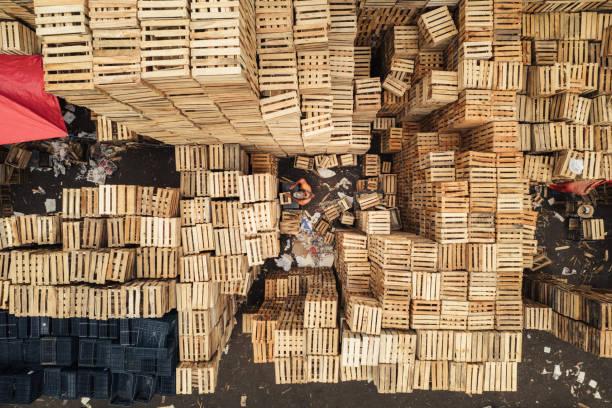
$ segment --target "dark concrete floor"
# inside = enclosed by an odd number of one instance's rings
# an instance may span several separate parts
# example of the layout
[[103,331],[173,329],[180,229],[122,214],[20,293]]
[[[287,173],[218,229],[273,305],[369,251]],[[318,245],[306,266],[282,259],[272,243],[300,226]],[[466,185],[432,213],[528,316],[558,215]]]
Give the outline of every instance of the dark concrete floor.
[[[238,324],[229,345],[229,352],[221,361],[217,390],[214,395],[166,397],[163,403],[158,395],[149,406],[204,407],[239,406],[242,395],[247,397],[247,407],[290,406],[338,407],[342,406],[435,407],[578,407],[608,407],[612,398],[612,387],[607,379],[612,371],[612,360],[597,358],[555,338],[547,333],[526,331],[523,341],[523,361],[519,366],[519,391],[515,393],[489,393],[471,396],[462,393],[418,391],[405,395],[378,395],[373,384],[358,383],[288,385],[274,385],[274,364],[253,364],[250,335],[242,334]],[[179,182],[178,174],[174,170],[174,156],[172,147],[146,147],[140,146],[121,153],[117,172],[107,179],[107,183],[153,185],[177,187]],[[65,176],[55,178],[51,172],[33,172],[26,184],[13,187],[15,211],[27,213],[44,213],[44,199],[49,198],[60,198],[61,187],[78,187],[91,184],[82,180],[75,180],[78,170],[72,167]],[[581,253],[586,249],[567,240],[570,250],[555,254],[553,250],[548,251],[554,264],[544,270],[549,273],[560,274],[563,266],[575,262],[574,268],[588,271],[569,277],[577,282],[591,282],[601,287],[611,287],[610,260],[599,274],[588,273],[602,263],[603,251],[610,248],[610,240],[599,243],[589,243],[595,258],[585,258]],[[552,217],[552,210],[545,207],[538,223],[538,239],[542,244],[552,248],[566,244],[566,226]],[[305,175],[321,199],[324,194],[323,182],[333,186],[343,176],[355,181],[358,168],[346,168],[330,179],[319,179],[313,174]],[[81,406],[78,401],[60,402],[48,399],[35,402],[32,407]],[[250,292],[248,304],[258,303],[264,295],[261,277]],[[281,163],[281,175],[295,181],[304,173]],[[582,385],[576,381],[577,363],[586,374]],[[555,381],[551,376],[556,364],[560,365],[562,376]],[[106,407],[107,402],[91,401],[92,407]],[[45,196],[32,192],[40,185],[46,190]],[[609,212],[607,212],[607,230],[611,230]],[[598,382],[594,389],[588,385],[591,380]],[[551,347],[551,354],[544,353],[544,347]],[[596,399],[594,394],[597,390],[601,399]]]

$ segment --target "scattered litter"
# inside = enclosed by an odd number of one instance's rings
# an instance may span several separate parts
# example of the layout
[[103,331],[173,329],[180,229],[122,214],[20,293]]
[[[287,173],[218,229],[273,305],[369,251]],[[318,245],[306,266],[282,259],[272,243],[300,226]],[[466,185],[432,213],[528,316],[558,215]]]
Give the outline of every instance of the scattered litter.
[[242,407],[246,407],[247,405],[246,400],[247,402],[247,397],[246,395],[242,395],[241,397],[240,406]]
[[340,199],[346,198],[350,206],[352,207],[354,200],[355,199],[351,196],[349,196],[341,192],[338,192],[337,194]]
[[555,201],[554,197],[551,197],[548,201],[549,205],[553,205]]
[[223,352],[226,356],[228,354],[229,350],[229,344],[227,344],[224,349]]
[[599,400],[600,398],[601,400],[601,396],[599,392],[597,390],[593,395],[594,398]]
[[594,380],[590,380],[588,384],[591,388],[597,388],[598,382]]
[[568,166],[569,170],[573,173],[577,175],[579,175],[583,173],[584,167],[584,161],[581,159],[570,158]]
[[305,256],[296,255],[296,261],[298,265],[298,267],[315,267],[315,263],[313,258],[311,254],[309,253]]
[[581,384],[584,382],[585,376],[585,372],[582,371],[578,373],[576,381]]
[[64,105],[64,107],[67,111],[74,112],[75,112],[76,109],[74,105],[69,103],[68,103]]
[[286,272],[290,270],[293,262],[293,257],[289,254],[284,254],[279,258],[275,259],[275,263],[277,267],[281,268]]
[[291,390],[291,387],[287,388],[289,389],[283,391],[281,394],[285,394],[287,392]]
[[541,373],[543,375],[544,375],[551,373],[547,371],[546,368],[544,368]]
[[570,268],[566,267],[565,266],[562,270],[562,275],[574,275],[578,272],[574,269],[572,269],[570,273]]
[[553,377],[554,380],[558,380],[561,377],[562,373],[560,367],[560,365],[556,364],[558,365],[555,365],[552,377]]
[[350,181],[345,177],[343,177],[335,186],[335,188],[349,189],[352,185],[351,181]]
[[321,213],[319,212],[315,212],[310,218],[309,223],[310,221],[311,226],[316,224],[320,218],[321,217]]
[[81,405],[88,408],[91,408],[91,405],[89,404],[90,398],[88,397],[82,397],[80,400]]
[[32,189],[33,194],[39,194],[44,195],[46,194],[46,190],[41,187],[41,186],[37,186],[39,187],[35,189]]
[[332,170],[328,169],[321,168],[317,168],[317,171],[320,177],[323,178],[330,178],[336,175],[336,172]]
[[68,111],[64,113],[63,117],[64,121],[68,124],[71,124],[74,120],[76,117],[76,116],[73,112],[69,111]]
[[556,251],[560,251],[565,250],[570,248],[570,246],[566,246],[568,245],[564,246],[560,246],[555,248]]
[[555,211],[554,213],[554,217],[561,221],[562,222],[566,221],[565,220],[565,218]]
[[103,167],[97,167],[90,169],[87,173],[86,180],[93,183],[98,185],[101,184],[105,184],[107,173]]
[[45,201],[45,205],[46,213],[51,213],[55,212],[57,208],[56,205],[56,199],[46,199]]
[[175,408],[175,407],[172,403],[171,405],[165,406],[160,406],[157,408]]
[[551,351],[550,347],[544,347],[544,353],[550,353]]
[[584,408],[588,408],[590,407],[584,404],[579,402],[577,405],[579,406],[577,407]]
[[89,139],[93,140],[97,140],[97,132],[91,132],[80,131],[77,135],[78,138]]
[[288,251],[290,249],[291,245],[291,239],[287,239],[287,241],[285,247],[284,246],[284,251]]
[[527,336],[527,339],[531,339],[531,335],[529,334],[525,335]]
[[21,216],[25,215],[24,213],[16,211],[14,211],[13,214],[15,216]]

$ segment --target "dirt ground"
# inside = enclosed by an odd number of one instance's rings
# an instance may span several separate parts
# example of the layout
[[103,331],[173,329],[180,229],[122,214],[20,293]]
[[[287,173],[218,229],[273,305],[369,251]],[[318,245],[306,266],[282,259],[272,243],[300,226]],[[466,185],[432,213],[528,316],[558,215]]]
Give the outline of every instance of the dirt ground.
[[[550,334],[534,331],[526,331],[523,339],[523,362],[519,364],[518,393],[488,393],[470,396],[463,393],[419,391],[404,395],[388,395],[378,394],[373,384],[360,383],[286,385],[274,385],[274,364],[253,364],[250,335],[241,333],[240,316],[229,345],[229,351],[221,360],[217,390],[214,395],[166,397],[163,402],[157,395],[148,407],[205,407],[240,406],[242,397],[246,396],[246,407],[287,406],[338,407],[343,406],[432,407],[585,407],[589,408],[611,406],[612,387],[608,381],[612,368],[612,360],[597,358],[556,339]],[[611,260],[604,261],[605,249],[611,250],[610,240],[587,246],[567,240],[566,225],[553,216],[555,209],[547,204],[539,218],[537,236],[540,244],[549,248],[548,254],[554,262],[543,271],[561,276],[564,265],[576,274],[564,276],[573,282],[592,284],[599,287],[612,287]],[[107,179],[107,183],[151,185],[177,187],[180,179],[174,168],[173,148],[163,146],[147,147],[142,146],[125,150],[114,160],[119,169]],[[36,172],[31,174],[27,183],[13,187],[14,207],[16,212],[31,213],[44,213],[46,198],[57,198],[57,207],[61,209],[60,188],[88,186],[92,183],[76,179],[79,173],[77,167],[67,169],[66,174],[55,178],[52,172]],[[335,176],[325,179],[292,168],[289,161],[282,161],[280,175],[294,181],[303,175],[310,182],[317,197],[308,210],[316,211],[316,204],[345,176],[353,185],[358,176],[359,167],[340,170]],[[34,403],[33,407],[81,406],[79,401],[60,402],[49,399],[42,399]],[[248,304],[257,304],[263,297],[263,277],[259,277],[249,297]],[[597,214],[607,217],[606,231],[612,230],[610,208],[599,208]],[[107,402],[89,401],[92,407],[106,407]],[[562,375],[555,380],[552,374],[558,364]],[[554,251],[555,247],[570,245],[568,250]],[[281,237],[281,249],[285,245],[286,237]],[[579,372],[585,373],[581,383]],[[269,261],[267,267],[275,267]],[[38,187],[45,189],[43,195]],[[585,251],[593,256],[585,256]]]

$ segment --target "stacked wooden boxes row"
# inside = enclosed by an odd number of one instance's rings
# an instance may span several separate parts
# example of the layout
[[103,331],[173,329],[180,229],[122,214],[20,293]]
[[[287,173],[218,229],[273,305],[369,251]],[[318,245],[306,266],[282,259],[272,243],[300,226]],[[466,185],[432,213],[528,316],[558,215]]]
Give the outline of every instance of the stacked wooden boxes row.
[[[180,174],[182,255],[180,259],[180,281],[177,285],[177,309],[179,313],[179,349],[181,362],[177,368],[177,393],[185,394],[214,392],[220,355],[228,341],[233,327],[234,304],[236,296],[246,296],[265,259],[278,256],[279,251],[278,232],[279,206],[276,200],[278,184],[277,177],[267,172],[248,175],[249,162],[248,155],[236,144],[211,145],[181,145],[175,147],[176,167]],[[272,167],[269,156],[263,166]]]
[[[122,94],[130,91],[122,86],[127,82],[137,82],[136,78],[140,78],[141,65],[140,56],[140,30],[135,19],[136,1],[132,2],[129,7],[134,10],[134,20],[129,20],[132,25],[120,26],[114,28],[129,28],[133,30],[106,32],[95,32],[96,13],[90,20],[89,11],[97,10],[95,1],[90,5],[84,0],[69,0],[55,1],[41,0],[34,3],[36,16],[36,32],[42,44],[43,66],[45,73],[45,87],[47,91],[63,98],[74,104],[86,106],[96,113],[125,124],[136,132],[152,137],[177,137],[177,134],[159,126],[151,126],[152,114],[161,114],[162,110],[153,110],[148,113],[136,104],[131,104],[127,98],[119,98],[109,92],[119,86]],[[105,7],[105,11],[115,16],[109,19],[124,21],[123,14],[113,13],[112,8]],[[175,119],[178,112],[168,100],[166,112],[171,109]],[[149,92],[148,86],[138,87],[140,92],[144,89]],[[150,92],[145,97],[151,97],[154,92]],[[90,21],[94,21],[94,27],[90,27]],[[104,89],[99,85],[108,84]]]
[[555,336],[583,350],[594,354],[599,357],[612,358],[612,293],[608,290],[570,284],[564,280],[553,276],[541,274],[527,275],[524,286],[525,304],[525,320],[529,319],[529,324],[526,328],[551,332]]
[[326,152],[334,127],[331,116],[332,110],[332,66],[328,32],[331,25],[330,3],[326,0],[294,0],[295,15],[294,34],[294,41],[297,57],[298,88],[301,100],[301,117],[302,139],[305,151],[319,153]]
[[357,50],[354,45],[354,41],[357,29],[356,1],[352,0],[347,2],[335,1],[329,1],[331,20],[330,28],[328,34],[330,58],[331,80],[331,116],[333,128],[327,149],[327,153],[363,153],[368,149],[363,145],[370,144],[359,131],[361,127],[357,122],[361,121],[353,115],[355,96],[354,91],[358,59]]
[[178,210],[178,189],[120,185],[104,185],[98,187],[62,190],[62,215],[48,216],[28,215],[3,219],[2,249],[13,248],[10,252],[2,252],[10,283],[9,311],[18,316],[86,317],[93,319],[161,317],[176,307],[175,287],[180,251],[180,219],[176,217]]
[[[611,139],[610,116],[612,106],[609,102],[612,91],[610,79],[611,61],[605,51],[607,28],[610,24],[609,14],[592,11],[560,12],[548,14],[533,8],[522,15],[522,38],[529,57],[524,60],[525,79],[519,100],[519,116],[521,136],[519,150],[526,152],[525,171],[531,183],[549,183],[568,180],[610,179],[611,152],[609,147]],[[547,30],[538,31],[537,26],[544,26]]]
[[257,52],[259,59],[259,89],[261,94],[259,101],[263,119],[275,141],[290,155],[304,153],[300,122],[301,116],[298,82],[297,57],[294,41],[294,6],[292,0],[255,0],[255,17]]
[[255,35],[255,5],[253,0],[212,7],[206,2],[181,0],[168,5],[161,1],[123,1],[118,4],[101,0],[71,0],[55,1],[41,0],[34,3],[37,16],[37,33],[42,41],[46,86],[47,90],[76,104],[86,106],[98,114],[125,125],[132,131],[172,144],[226,142],[240,143],[251,150],[262,149],[281,155],[286,154],[271,136],[259,109]]
[[357,228],[368,234],[389,234],[391,230],[391,224],[392,212],[396,205],[397,181],[397,175],[390,173],[391,169],[390,162],[381,162],[381,156],[374,154],[367,154],[362,157],[361,166],[361,174],[362,178],[357,182],[355,199],[358,209],[355,214]]
[[253,362],[258,363],[274,363],[276,384],[337,383],[339,379],[339,333],[337,317],[338,297],[334,275],[329,268],[307,268],[293,268],[286,272],[273,270],[265,278],[265,299],[261,305],[250,313],[243,314],[243,332],[250,333],[253,346]]

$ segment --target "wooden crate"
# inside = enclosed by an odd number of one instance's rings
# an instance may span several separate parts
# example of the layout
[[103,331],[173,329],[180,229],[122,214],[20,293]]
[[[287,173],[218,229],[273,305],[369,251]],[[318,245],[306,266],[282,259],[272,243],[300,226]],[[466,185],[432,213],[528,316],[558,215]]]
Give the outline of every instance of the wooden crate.
[[34,11],[36,15],[36,22],[37,28],[36,33],[39,37],[54,35],[79,34],[84,34],[89,32],[87,13],[87,2],[80,0],[65,0],[59,1],[41,0],[37,0],[34,5]]
[[137,248],[135,256],[136,260],[135,271],[135,278],[148,278],[167,279],[177,277],[179,268],[178,264],[179,260],[178,248]]
[[[90,34],[70,34],[68,35],[47,35],[42,38],[43,68],[45,72],[45,89],[50,92],[81,90],[89,90],[93,89],[93,80],[92,39]],[[77,29],[81,30],[80,26],[76,25]],[[61,25],[57,28],[61,31]]]
[[419,37],[419,48],[426,49],[437,49],[444,48],[449,42],[458,32],[448,9],[448,7],[440,7],[422,14],[418,19]]
[[339,367],[340,365],[339,356],[307,356],[307,364],[308,382],[331,383],[338,383],[339,374]]
[[606,238],[607,232],[605,232],[604,223],[604,219],[598,219],[592,218],[590,219],[583,219],[581,223],[582,225],[582,233],[585,240],[603,240]]
[[307,382],[307,377],[306,373],[307,365],[307,358],[303,357],[274,357],[275,379],[276,384],[303,384]]
[[368,234],[390,234],[390,212],[385,210],[386,211],[357,211],[357,225],[360,230]]
[[140,234],[141,240],[140,245],[143,247],[176,247],[180,246],[181,238],[180,218],[141,217],[141,229]]
[[495,326],[497,330],[521,330],[523,327],[523,313],[521,300],[497,300],[496,305]]
[[26,55],[34,55],[40,53],[40,47],[35,33],[25,25],[15,21],[2,21],[0,24],[0,53],[3,54]]
[[336,327],[337,306],[337,293],[333,290],[327,290],[323,288],[314,288],[309,290],[306,296],[304,311],[304,326],[307,328],[332,328]]
[[[487,244],[494,243],[496,238],[495,219],[495,214],[487,212],[473,212],[468,215],[468,238],[469,242]],[[480,198],[475,198],[474,205],[478,204]],[[490,209],[493,207],[485,202],[485,206]]]
[[552,320],[553,312],[551,307],[544,305],[528,299],[523,299],[524,315],[524,328],[533,330],[552,331]]
[[440,282],[441,274],[429,272],[422,272],[412,271],[412,294],[410,298],[420,300],[440,300]]

